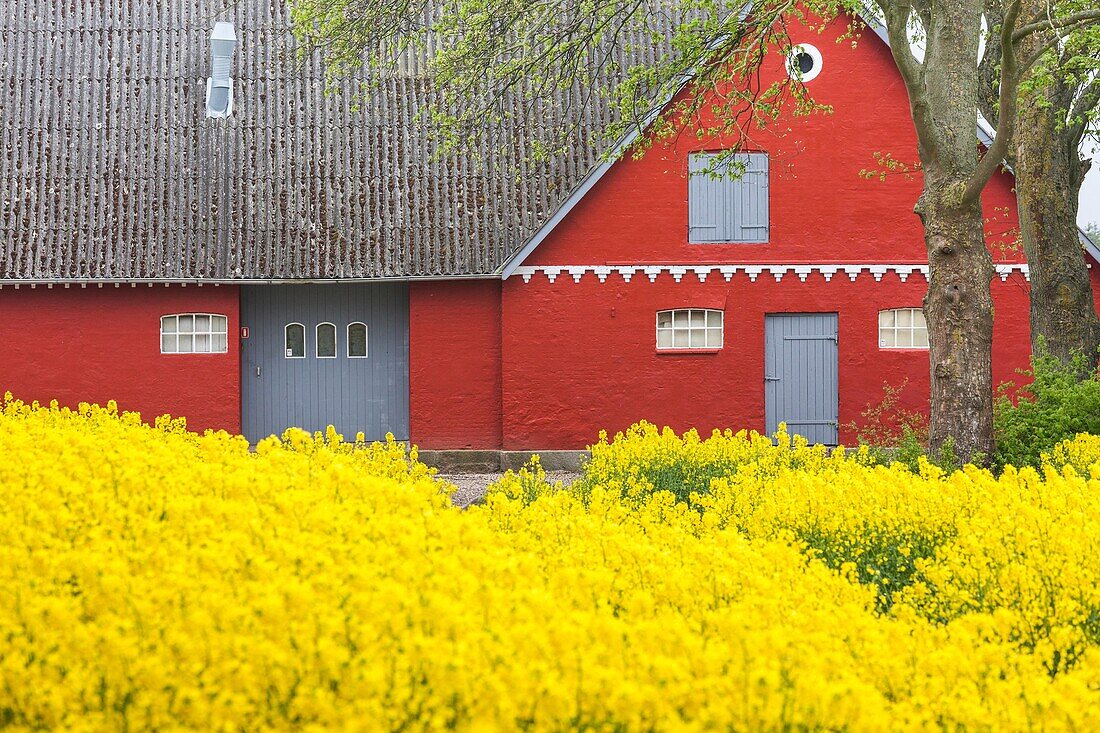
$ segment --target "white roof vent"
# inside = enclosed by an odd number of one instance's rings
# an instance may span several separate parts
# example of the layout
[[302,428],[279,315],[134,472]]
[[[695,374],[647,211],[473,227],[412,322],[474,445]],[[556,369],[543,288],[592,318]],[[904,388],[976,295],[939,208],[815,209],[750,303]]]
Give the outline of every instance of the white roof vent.
[[219,21],[215,23],[211,38],[212,64],[212,75],[208,78],[206,98],[206,117],[211,118],[226,118],[233,112],[233,82],[230,76],[231,57],[237,42],[233,24]]

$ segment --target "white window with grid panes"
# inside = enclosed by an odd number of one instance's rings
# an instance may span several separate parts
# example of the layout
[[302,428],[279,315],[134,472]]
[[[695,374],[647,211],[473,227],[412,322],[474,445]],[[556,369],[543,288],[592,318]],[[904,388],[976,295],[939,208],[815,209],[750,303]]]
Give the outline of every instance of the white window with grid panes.
[[720,349],[723,345],[723,311],[710,309],[676,309],[657,312],[656,320],[656,343],[658,349]]
[[881,311],[879,315],[879,344],[881,349],[925,349],[929,348],[927,327],[922,308],[900,308]]
[[177,314],[162,316],[160,330],[161,354],[182,354],[227,353],[227,319],[226,315],[190,313],[192,314]]

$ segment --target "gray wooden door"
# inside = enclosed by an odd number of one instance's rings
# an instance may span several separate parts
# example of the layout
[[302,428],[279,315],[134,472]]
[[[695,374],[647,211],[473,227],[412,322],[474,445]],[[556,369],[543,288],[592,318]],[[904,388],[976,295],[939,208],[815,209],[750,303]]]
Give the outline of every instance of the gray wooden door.
[[766,428],[769,433],[776,431],[780,422],[786,422],[789,433],[803,435],[812,443],[836,445],[838,438],[838,316],[834,313],[811,313],[807,314],[771,314],[766,316],[765,339],[765,406]]
[[323,430],[331,423],[350,442],[359,431],[369,440],[382,439],[388,431],[401,440],[409,438],[408,291],[404,283],[243,286],[241,290],[241,326],[248,329],[248,338],[241,340],[242,388],[242,431],[253,442],[293,426],[312,431]]

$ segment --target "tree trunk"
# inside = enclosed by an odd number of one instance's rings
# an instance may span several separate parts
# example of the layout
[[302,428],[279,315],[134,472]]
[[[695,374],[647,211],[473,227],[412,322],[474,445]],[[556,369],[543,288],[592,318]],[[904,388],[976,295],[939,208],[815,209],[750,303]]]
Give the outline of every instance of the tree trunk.
[[923,220],[930,269],[928,290],[924,300],[924,310],[929,330],[930,352],[930,450],[937,455],[949,441],[959,458],[970,461],[988,460],[993,451],[992,404],[993,399],[992,366],[993,307],[990,284],[995,272],[991,256],[985,244],[983,216],[980,201],[962,203],[961,193],[966,184],[965,179],[953,178],[936,179],[926,171],[925,187],[916,210]]
[[983,0],[955,0],[936,4],[936,11],[920,15],[925,29],[924,58],[919,62],[914,58],[908,35],[914,4],[892,0],[876,0],[886,19],[891,41],[891,51],[906,83],[924,177],[922,192],[915,209],[922,219],[929,265],[929,285],[923,304],[929,331],[930,403],[929,449],[939,455],[949,442],[957,456],[967,461],[989,461],[993,450],[992,413],[992,344],[993,310],[990,284],[995,271],[986,245],[980,193],[993,169],[979,157],[975,136],[975,113],[979,94],[977,64]]
[[1016,182],[1022,240],[1030,270],[1031,292],[1030,313],[1032,348],[1038,353],[1041,342],[1050,354],[1068,365],[1076,355],[1085,354],[1087,362],[1082,377],[1094,372],[1100,347],[1100,325],[1076,223],[1080,187],[1087,167],[1079,158],[1077,137],[1059,120],[1066,115],[1064,100],[1071,104],[1073,96],[1056,81],[1021,98],[1016,136]]

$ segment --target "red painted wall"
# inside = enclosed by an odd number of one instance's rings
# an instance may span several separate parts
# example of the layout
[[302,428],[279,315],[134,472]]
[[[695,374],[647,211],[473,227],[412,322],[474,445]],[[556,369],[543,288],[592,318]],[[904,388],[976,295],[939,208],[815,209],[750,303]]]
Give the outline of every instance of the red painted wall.
[[470,280],[466,281],[414,282],[409,285],[410,320],[410,428],[412,442],[424,448],[437,449],[467,448],[492,449],[501,448],[501,284],[499,280]]
[[[506,284],[505,343],[505,447],[509,449],[580,448],[593,442],[602,427],[612,433],[642,419],[681,431],[694,427],[707,434],[712,428],[764,429],[764,314],[787,312],[839,312],[839,381],[841,425],[858,420],[866,405],[880,402],[884,383],[899,385],[908,378],[903,406],[927,409],[928,350],[878,348],[877,311],[897,307],[919,307],[926,287],[923,277],[912,277],[904,283],[891,273],[878,282],[865,272],[853,283],[843,273],[827,283],[816,273],[803,283],[790,273],[779,283],[766,273],[753,284],[742,274],[729,283],[715,273],[704,284],[673,281],[667,274],[653,282],[639,276],[626,283],[613,274],[603,285],[591,274],[578,283],[566,276],[551,284],[539,275],[528,284],[511,278]],[[1028,300],[1023,276],[1015,273],[1005,282],[993,282],[997,308],[993,373],[996,381],[1018,380],[1015,370],[1028,366]],[[725,311],[724,349],[711,353],[673,354],[655,351],[655,311],[675,307],[719,308]],[[854,439],[850,431],[842,431],[841,442]]]
[[[71,407],[82,401],[104,404],[113,398],[123,410],[140,411],[147,421],[165,413],[186,417],[190,428],[200,430],[211,428],[240,432],[240,381],[238,328],[239,296],[237,287],[106,286],[102,288],[27,287],[0,289],[0,392],[8,390],[22,400],[44,402],[54,399]],[[190,312],[214,313],[228,316],[228,354],[164,355],[160,353],[159,320],[162,315]]]
[[[614,272],[602,283],[589,271],[577,282],[564,272],[552,284],[540,271],[527,283],[515,275],[503,285],[503,377],[505,449],[581,448],[595,440],[600,427],[614,433],[641,419],[678,429],[764,428],[764,314],[784,312],[835,312],[839,313],[840,424],[858,420],[862,409],[882,399],[882,386],[908,380],[903,406],[926,409],[929,379],[928,350],[883,350],[878,347],[877,313],[884,308],[919,307],[928,284],[918,273],[903,282],[892,272],[878,282],[864,271],[854,283],[841,272],[828,282],[815,272],[804,282],[788,273],[779,284],[767,271],[752,283],[742,271],[728,284],[716,271],[702,284],[691,271],[678,283],[665,271],[653,282],[639,272],[628,282]],[[798,118],[787,116],[763,130],[754,130],[741,147],[770,153],[771,242],[764,244],[697,245],[687,243],[687,160],[689,152],[733,146],[734,139],[701,142],[685,134],[670,146],[656,145],[639,160],[625,158],[615,165],[524,264],[543,265],[802,263],[926,263],[922,227],[913,210],[921,185],[920,176],[889,175],[885,181],[868,180],[859,172],[876,167],[875,152],[912,164],[918,156],[905,90],[886,46],[867,31],[855,49],[839,38],[845,24],[835,23],[820,35],[794,28],[794,41],[815,44],[824,56],[822,74],[809,84],[816,100],[834,107],[832,114]],[[1016,370],[1027,366],[1029,353],[1027,282],[1019,272],[992,284],[996,304],[994,382],[1019,381]],[[725,345],[718,353],[679,355],[655,352],[655,312],[685,306],[725,310]],[[996,262],[1023,262],[1023,254],[1012,247],[1017,226],[1011,176],[999,174],[983,194],[988,238]],[[776,58],[761,85],[784,71]],[[841,431],[841,441],[853,440],[851,431]]]
[[[839,39],[847,24],[838,20],[819,35],[793,23],[792,41],[814,44],[823,54],[822,74],[807,84],[816,102],[833,106],[833,113],[796,117],[788,113],[763,129],[751,129],[741,148],[769,153],[771,238],[768,244],[687,244],[687,160],[690,152],[731,148],[739,142],[732,138],[700,141],[690,134],[681,135],[670,146],[658,143],[639,160],[627,157],[619,161],[528,259],[527,265],[673,263],[927,262],[922,229],[913,209],[921,190],[921,175],[889,174],[885,181],[864,179],[860,171],[878,168],[875,152],[911,165],[919,159],[905,88],[886,45],[866,30],[855,48]],[[999,173],[987,188],[983,200],[989,238],[997,261],[1023,261],[1023,252],[1001,252],[1015,237],[1018,226],[1012,176]],[[785,75],[782,59],[775,53],[765,66],[763,86]]]

